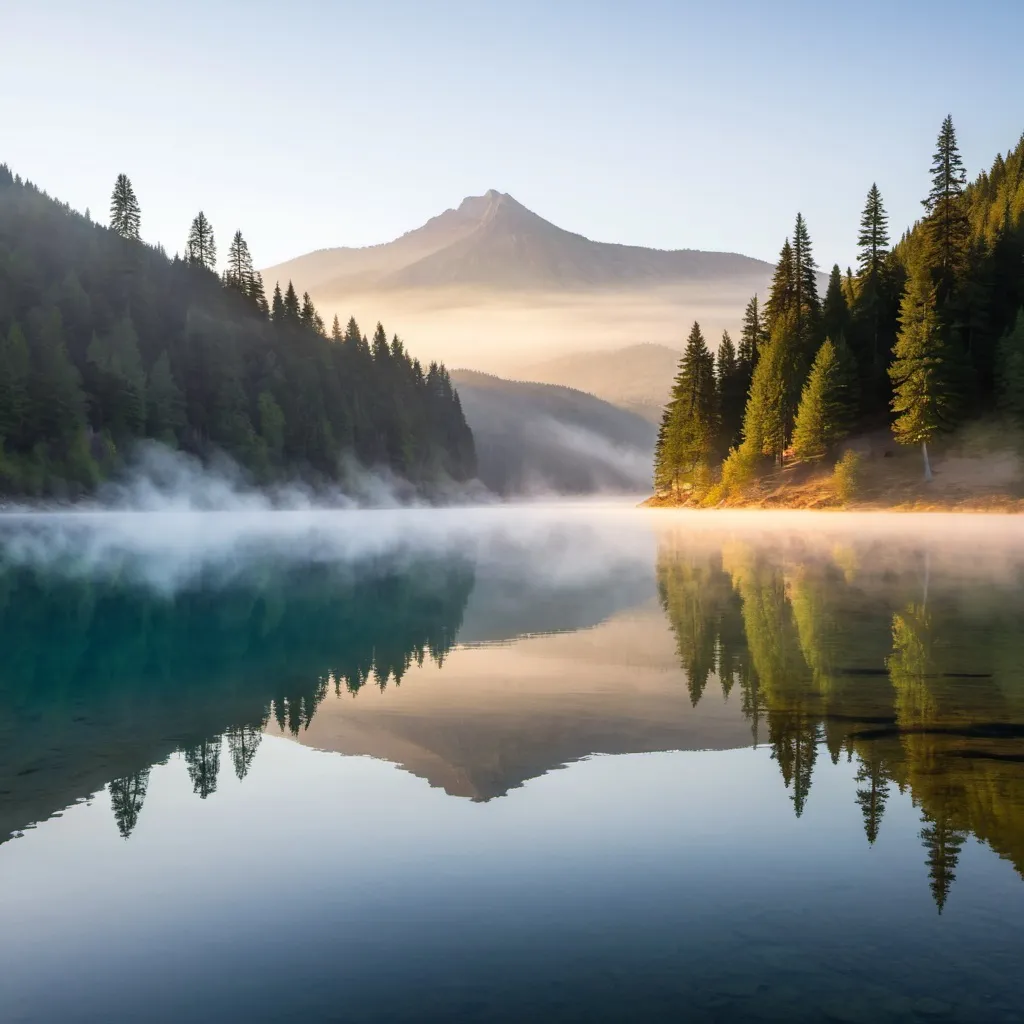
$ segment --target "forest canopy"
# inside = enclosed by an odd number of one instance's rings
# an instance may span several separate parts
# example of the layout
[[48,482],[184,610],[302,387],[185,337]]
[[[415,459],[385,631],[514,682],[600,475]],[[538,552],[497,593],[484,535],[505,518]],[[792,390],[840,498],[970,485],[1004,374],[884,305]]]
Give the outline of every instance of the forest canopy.
[[223,276],[216,274],[216,237],[208,218],[200,211],[187,233],[183,258],[141,241],[142,210],[128,176],[119,175],[112,191],[109,228],[96,223],[0,166],[0,494],[71,497],[87,491],[122,465],[134,443],[146,437],[203,457],[222,450],[247,469],[258,483],[297,476],[315,483],[335,481],[350,462],[394,472],[420,485],[475,476],[474,442],[446,368],[434,362],[425,368],[379,325],[369,338],[353,319],[327,330],[307,293],[300,299],[290,281],[268,300],[241,231],[232,235]]
[[849,434],[889,427],[897,443],[921,446],[926,481],[931,477],[928,443],[993,408],[1024,426],[1024,139],[968,185],[951,117],[945,117],[930,168],[931,186],[922,203],[925,215],[893,246],[881,192],[875,183],[868,189],[857,236],[857,269],[833,266],[822,297],[807,223],[798,212],[792,234],[782,246],[767,300],[752,299],[745,313],[738,347],[725,335],[714,357],[694,323],[661,424],[655,458],[655,487],[659,494],[714,504],[741,490],[761,473],[790,461],[833,461]]

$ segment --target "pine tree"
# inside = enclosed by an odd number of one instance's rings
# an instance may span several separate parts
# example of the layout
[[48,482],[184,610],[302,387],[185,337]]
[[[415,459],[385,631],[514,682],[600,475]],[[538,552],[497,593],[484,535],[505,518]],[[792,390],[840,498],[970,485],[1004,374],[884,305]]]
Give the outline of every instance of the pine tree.
[[825,337],[835,340],[841,338],[848,342],[851,335],[851,317],[844,290],[842,276],[837,263],[832,269],[821,315],[821,327]]
[[132,184],[124,173],[118,175],[111,197],[110,212],[110,228],[124,238],[136,240],[140,239],[141,211]]
[[882,275],[889,246],[888,219],[877,184],[873,183],[869,190],[861,217],[860,232],[858,236],[858,275],[864,280],[877,279]]
[[279,282],[276,282],[272,300],[271,311],[271,318],[273,322],[280,323],[284,321],[286,315],[284,302]]
[[795,225],[793,239],[794,299],[796,314],[796,328],[801,344],[808,348],[816,343],[816,322],[819,312],[819,302],[817,286],[817,268],[813,258],[810,237],[802,214],[798,213]]
[[753,376],[744,416],[742,449],[756,456],[771,456],[781,465],[788,435],[787,416],[788,396],[790,388],[788,383],[789,369],[792,363],[793,332],[791,319],[785,318],[774,327],[771,339],[763,349]]
[[317,312],[308,291],[303,293],[301,306],[299,313],[299,321],[305,326],[315,329],[318,316]]
[[723,453],[734,445],[738,444],[741,438],[743,414],[749,382],[746,378],[745,370],[738,360],[735,347],[728,332],[724,330],[716,358],[716,374],[721,432],[721,443],[719,447]]
[[228,251],[227,262],[227,267],[224,273],[224,280],[225,286],[248,298],[254,297],[255,275],[253,261],[247,244],[239,229],[234,235]]
[[765,306],[765,324],[769,337],[774,331],[777,323],[794,310],[797,290],[796,281],[796,272],[792,247],[788,237],[784,243],[774,271],[767,302]]
[[335,342],[339,342],[343,340],[343,335],[341,330],[339,317],[336,313],[333,319],[331,333],[331,340]]
[[744,313],[737,355],[738,361],[745,371],[752,375],[753,371],[756,366],[760,350],[768,341],[768,333],[759,304],[756,293],[748,303]]
[[925,481],[932,478],[927,445],[938,433],[949,428],[955,423],[956,409],[955,367],[950,346],[945,343],[937,310],[936,289],[925,268],[919,268],[911,277],[901,305],[900,328],[889,373],[894,389],[892,408],[897,417],[893,426],[894,435],[900,444],[922,444]]
[[951,116],[947,115],[941,127],[931,169],[932,186],[927,198],[922,202],[928,212],[925,227],[928,243],[928,264],[933,269],[939,289],[939,300],[944,303],[952,289],[955,277],[963,269],[970,239],[970,227],[963,195],[966,177]]
[[301,309],[299,299],[293,284],[290,280],[284,295],[283,306],[285,320],[292,323],[297,323],[301,322]]
[[854,385],[855,371],[845,343],[841,338],[836,342],[828,339],[820,347],[803,390],[793,432],[793,450],[796,458],[807,461],[824,458],[840,439],[848,434],[852,419],[851,412],[852,402],[850,393]]
[[212,272],[216,270],[216,247],[213,229],[204,212],[200,211],[192,221],[185,248],[186,261],[192,265],[206,268]]
[[655,468],[657,486],[677,492],[685,482],[698,486],[713,451],[718,427],[714,359],[705,342],[699,324],[695,321],[680,362],[671,397],[664,415],[660,448],[660,462]]
[[252,276],[249,297],[258,312],[265,318],[269,317],[270,311],[265,292],[263,280],[261,275],[258,271],[254,271]]
[[1015,324],[1000,340],[998,351],[999,389],[999,404],[1002,411],[1016,419],[1019,423],[1024,424],[1024,308],[1018,312]]
[[0,444],[10,448],[19,448],[26,440],[26,422],[29,412],[30,355],[28,346],[20,326],[14,322],[6,336],[0,334]]

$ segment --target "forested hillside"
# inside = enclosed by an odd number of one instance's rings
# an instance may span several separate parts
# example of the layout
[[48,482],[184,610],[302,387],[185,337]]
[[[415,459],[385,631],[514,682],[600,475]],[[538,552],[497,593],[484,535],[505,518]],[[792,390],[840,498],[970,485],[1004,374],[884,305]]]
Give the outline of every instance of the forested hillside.
[[[932,478],[927,444],[976,417],[996,411],[1011,425],[1024,426],[1024,138],[968,186],[951,117],[945,118],[931,167],[931,188],[923,202],[926,215],[892,246],[882,197],[876,184],[869,189],[860,224],[858,269],[833,267],[825,296],[819,296],[809,230],[801,214],[782,248],[767,301],[750,300],[738,346],[727,335],[713,356],[698,323],[693,325],[661,426],[655,462],[657,492],[715,503],[740,492],[763,471],[788,461],[829,462],[840,452],[841,442],[853,432],[889,426],[897,443],[921,447],[925,480]],[[845,469],[855,472],[848,456]]]
[[2,167],[0,177],[0,491],[10,494],[72,496],[85,492],[124,463],[134,441],[150,437],[200,456],[226,451],[262,483],[283,477],[332,482],[353,459],[367,468],[383,467],[421,484],[447,478],[462,482],[476,474],[473,440],[447,372],[441,364],[422,368],[380,325],[369,339],[352,319],[343,329],[336,318],[329,334],[307,294],[301,301],[290,283],[268,301],[241,232],[234,233],[225,273],[217,276],[214,229],[201,211],[194,220],[181,258],[140,241],[141,210],[127,177],[119,176],[111,199],[110,228],[92,222]]

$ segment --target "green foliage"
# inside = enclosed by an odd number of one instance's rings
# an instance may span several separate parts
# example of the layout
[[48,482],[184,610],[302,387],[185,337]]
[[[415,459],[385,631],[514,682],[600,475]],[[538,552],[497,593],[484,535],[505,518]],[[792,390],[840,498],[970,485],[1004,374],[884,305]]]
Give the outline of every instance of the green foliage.
[[852,322],[850,309],[847,301],[841,273],[837,263],[832,269],[825,299],[822,307],[821,328],[825,338],[830,338],[834,340],[842,339],[848,343],[850,339]]
[[927,198],[922,201],[927,212],[926,235],[928,246],[928,263],[935,271],[940,290],[944,292],[952,286],[954,275],[964,267],[970,239],[970,227],[963,195],[966,183],[966,176],[951,116],[946,116],[941,127],[931,168],[932,186]]
[[656,486],[660,489],[677,491],[686,483],[697,486],[706,479],[706,471],[716,443],[719,421],[714,359],[705,342],[699,324],[694,322],[682,357],[670,400],[664,412],[657,445],[655,474]]
[[883,272],[889,247],[888,219],[877,184],[873,183],[868,193],[862,214],[858,239],[858,264],[859,274],[862,279],[879,278]]
[[341,479],[349,462],[382,467],[423,485],[447,478],[462,482],[475,476],[475,450],[459,399],[444,366],[435,365],[428,374],[397,340],[387,345],[387,359],[374,359],[354,319],[330,341],[311,299],[300,305],[294,287],[275,288],[273,317],[242,234],[234,235],[223,280],[210,273],[215,259],[213,233],[204,215],[196,217],[185,261],[147,246],[131,246],[129,261],[123,239],[12,177],[0,186],[0,482],[5,492],[75,496],[117,466],[136,438],[156,438],[202,457],[223,450],[261,478],[301,476],[315,483]]
[[139,240],[140,236],[141,214],[140,207],[132,185],[127,176],[123,173],[118,175],[111,197],[110,212],[110,228],[125,239]]
[[744,415],[742,448],[750,456],[771,456],[781,464],[788,437],[788,413],[790,382],[793,364],[794,333],[791,319],[784,318],[775,327],[770,341],[763,349],[752,379],[749,397]]
[[957,363],[950,345],[945,341],[936,306],[936,288],[925,271],[919,270],[910,280],[901,305],[899,334],[889,372],[894,388],[892,408],[896,416],[892,431],[900,444],[926,443],[939,433],[955,425],[959,408],[955,374]]
[[193,266],[205,268],[213,273],[216,269],[216,247],[214,234],[212,226],[202,210],[193,219],[185,245],[186,261]]
[[848,434],[852,423],[855,407],[854,395],[856,370],[842,336],[837,343],[827,339],[819,349],[802,394],[793,432],[793,451],[797,458],[806,461],[823,459],[837,442]]
[[862,456],[852,449],[848,449],[834,467],[832,480],[836,495],[841,502],[846,503],[853,501],[857,497],[862,471]]
[[725,330],[718,349],[715,366],[717,389],[717,402],[720,418],[720,436],[719,451],[724,452],[741,441],[743,415],[749,383],[746,367],[740,363],[730,335]]

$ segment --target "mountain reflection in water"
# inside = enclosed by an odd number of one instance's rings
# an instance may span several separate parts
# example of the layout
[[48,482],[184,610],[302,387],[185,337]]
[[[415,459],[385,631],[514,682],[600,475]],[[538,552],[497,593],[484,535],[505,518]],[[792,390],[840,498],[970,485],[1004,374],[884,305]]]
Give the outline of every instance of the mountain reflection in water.
[[[707,806],[685,824],[697,853],[731,808],[713,808],[741,776],[773,787],[780,842],[821,845],[819,898],[824,906],[853,869],[880,884],[896,853],[917,845],[908,882],[946,921],[974,839],[1011,864],[1019,880],[1024,874],[1024,570],[1024,546],[1004,523],[987,540],[982,529],[966,543],[910,527],[860,529],[837,518],[827,529],[772,530],[739,519],[706,526],[687,517],[621,515],[596,525],[580,511],[512,532],[489,512],[476,524],[468,510],[464,522],[417,545],[411,518],[386,541],[356,552],[319,541],[312,558],[302,538],[236,545],[228,561],[194,549],[149,553],[134,540],[99,545],[10,530],[0,540],[0,854],[34,841],[76,856],[71,823],[51,819],[88,801],[132,847],[149,816],[188,816],[193,801],[216,803],[229,780],[273,800],[269,777],[251,778],[264,744],[281,743],[300,756],[362,755],[425,779],[446,800],[542,807],[534,781],[560,768],[605,789],[578,790],[576,799],[644,802],[657,796],[628,790],[639,770],[613,757],[582,774],[592,756],[684,751]],[[780,999],[762,1014],[794,1012],[796,994],[749,978],[685,1003],[701,1020],[742,1020],[763,992]],[[761,833],[727,849],[752,882],[764,872],[764,908],[749,907],[752,923],[766,915],[773,878],[785,878],[777,847]],[[980,984],[962,1002],[945,1004],[948,1019],[1012,1019],[1002,977]],[[809,1012],[805,1019],[926,1019],[928,983],[920,967],[916,1009],[890,1001],[859,1010]],[[975,884],[958,906],[959,926],[999,944],[998,903],[983,901]],[[179,762],[191,794],[184,803],[151,802],[154,780]],[[833,824],[848,813],[861,824],[856,844]],[[632,855],[650,867],[669,851],[638,846]],[[147,558],[177,559],[172,575],[146,570]],[[859,859],[885,844],[889,829],[900,839],[878,860]],[[890,930],[910,927],[908,911],[891,910]],[[755,747],[759,766],[723,758]],[[992,867],[975,874],[999,893]],[[414,819],[427,805],[422,795],[407,805]],[[353,520],[339,519],[323,529],[345,532]],[[730,898],[721,891],[721,914],[731,921]],[[918,822],[904,840],[910,804]],[[565,924],[587,914],[574,903]],[[489,1012],[464,1019],[505,1019]]]

